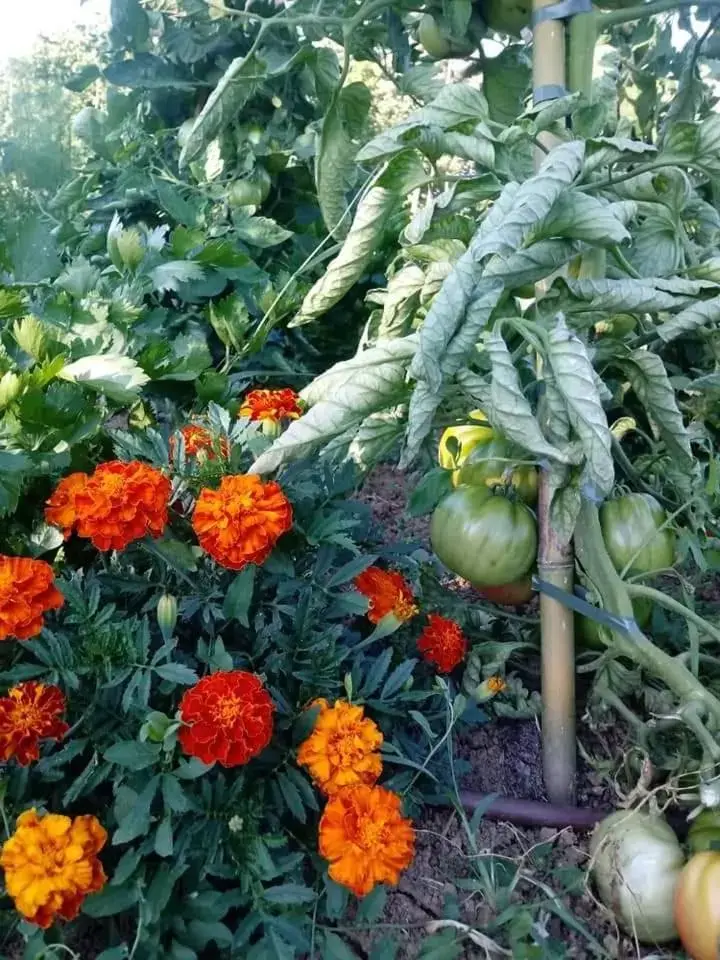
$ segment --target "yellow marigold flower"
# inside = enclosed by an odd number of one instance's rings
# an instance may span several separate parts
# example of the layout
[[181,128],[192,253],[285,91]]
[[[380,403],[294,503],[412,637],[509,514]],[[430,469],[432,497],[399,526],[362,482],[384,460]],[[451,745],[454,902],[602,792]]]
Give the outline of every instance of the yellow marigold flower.
[[16,908],[26,920],[47,929],[57,916],[67,920],[75,919],[86,895],[100,890],[106,882],[106,876],[97,855],[107,840],[107,832],[93,815],[72,818],[56,814],[38,815],[34,808],[19,815],[15,832],[4,844],[0,856],[0,865],[5,872],[5,884],[8,895],[14,900]]
[[507,684],[503,678],[499,676],[491,676],[487,681],[488,688],[491,693],[495,695],[504,692],[507,688]]
[[321,708],[312,734],[300,747],[297,758],[299,764],[306,767],[319,788],[327,795],[332,795],[342,787],[359,784],[373,785],[382,772],[382,762],[378,752],[383,740],[383,736],[374,721],[364,716],[364,708],[338,699],[332,708],[325,699],[320,699],[313,705]]

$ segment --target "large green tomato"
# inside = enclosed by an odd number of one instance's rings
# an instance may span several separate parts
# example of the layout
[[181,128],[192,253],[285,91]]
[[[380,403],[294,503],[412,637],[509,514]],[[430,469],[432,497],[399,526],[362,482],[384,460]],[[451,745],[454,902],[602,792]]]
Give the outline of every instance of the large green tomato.
[[633,575],[652,572],[668,568],[673,565],[675,553],[675,533],[669,528],[656,532],[666,519],[666,513],[654,497],[648,494],[633,493],[607,502],[601,507],[600,518],[604,541],[609,554],[618,572],[623,571],[627,564],[631,563],[627,573]]
[[234,207],[238,207],[250,205],[259,207],[267,198],[271,185],[271,178],[265,169],[257,166],[249,177],[233,181],[228,187],[227,196],[229,204]]
[[532,6],[531,0],[483,0],[481,7],[483,17],[489,27],[494,31],[520,37],[523,28],[530,26]]
[[476,486],[484,485],[490,488],[501,486],[512,486],[523,501],[531,505],[537,501],[538,485],[538,476],[536,468],[531,465],[514,466],[511,461],[516,454],[511,445],[504,437],[495,434],[491,442],[475,446],[457,472],[457,484]]
[[420,21],[417,34],[418,40],[430,57],[437,60],[449,57],[452,51],[452,47],[450,41],[443,34],[433,15],[425,14]]
[[503,495],[490,493],[485,487],[460,486],[437,506],[432,516],[430,528],[430,539],[436,555],[448,568],[477,587],[499,586],[515,582],[527,575],[535,562],[537,550],[537,529],[534,514],[521,502],[511,500]]

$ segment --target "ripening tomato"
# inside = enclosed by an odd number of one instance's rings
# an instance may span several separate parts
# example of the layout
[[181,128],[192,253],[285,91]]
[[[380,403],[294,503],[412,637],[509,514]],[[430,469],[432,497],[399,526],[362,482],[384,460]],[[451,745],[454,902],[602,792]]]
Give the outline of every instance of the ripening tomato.
[[456,471],[470,454],[478,445],[489,443],[494,435],[493,430],[482,411],[475,410],[470,412],[469,416],[476,424],[468,424],[447,428],[442,434],[438,449],[438,464],[445,469]]
[[512,583],[526,576],[535,562],[537,550],[537,529],[534,515],[521,501],[514,501],[503,495],[489,492],[485,487],[460,486],[437,506],[431,518],[430,535],[432,546],[439,559],[451,570],[478,588],[500,586]]
[[504,437],[495,434],[490,442],[478,445],[471,451],[457,473],[456,484],[466,484],[472,486],[486,485],[491,488],[498,486],[512,486],[523,501],[531,505],[537,501],[538,485],[538,474],[536,468],[531,465],[513,466],[511,461],[516,454],[511,445]]
[[675,892],[674,910],[675,922],[683,946],[693,960],[718,960],[720,954],[720,853],[708,851],[694,854],[681,872]]
[[601,507],[600,518],[604,541],[609,554],[619,573],[630,563],[627,573],[632,575],[666,569],[673,565],[675,553],[675,533],[667,527],[658,532],[658,528],[667,520],[665,511],[655,498],[648,494],[633,493],[607,502]]
[[527,604],[532,599],[533,591],[531,577],[526,577],[520,580],[498,586],[485,586],[478,591],[483,597],[493,603],[506,606],[519,606]]

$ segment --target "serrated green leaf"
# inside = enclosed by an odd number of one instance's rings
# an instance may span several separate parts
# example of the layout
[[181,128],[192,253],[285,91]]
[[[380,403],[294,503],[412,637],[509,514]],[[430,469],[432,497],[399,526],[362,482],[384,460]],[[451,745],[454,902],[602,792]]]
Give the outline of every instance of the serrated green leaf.
[[160,745],[133,741],[122,741],[111,746],[106,750],[104,756],[107,761],[134,771],[142,770],[152,765],[158,760],[160,753]]
[[663,439],[669,452],[685,468],[691,467],[694,462],[689,436],[675,398],[675,392],[670,382],[662,359],[655,353],[644,350],[635,350],[622,365],[636,394],[644,406],[651,422],[656,428]]
[[154,776],[138,796],[127,814],[120,823],[112,838],[112,844],[117,845],[129,842],[140,836],[146,835],[150,826],[150,809],[160,782],[160,776]]
[[524,393],[509,351],[502,336],[496,329],[489,334],[486,346],[492,365],[491,390],[491,418],[493,425],[504,435],[524,449],[541,458],[546,458],[563,463],[571,463],[572,459],[567,451],[559,448],[548,442],[543,435],[537,420]]
[[255,576],[257,569],[255,565],[249,565],[236,576],[226,593],[223,605],[223,613],[227,619],[237,619],[244,627],[249,627],[249,610],[253,598],[255,582]]
[[416,342],[412,337],[381,342],[351,359],[336,364],[310,384],[300,395],[312,406],[301,418],[292,422],[286,431],[251,466],[250,473],[270,473],[286,462],[304,457],[346,431],[350,427],[361,422],[370,414],[399,402],[405,393],[405,379],[408,360],[414,352]]
[[337,257],[331,261],[322,277],[317,281],[305,297],[299,313],[290,324],[291,327],[302,325],[320,317],[341,300],[363,274],[374,253],[385,228],[385,221],[396,200],[394,193],[382,187],[372,187],[359,204],[350,230]]
[[112,355],[96,355],[84,357],[65,366],[58,373],[59,378],[79,384],[120,403],[129,403],[136,399],[149,378],[135,360],[128,356]]
[[322,956],[323,960],[358,960],[358,955],[351,949],[349,945],[336,934],[326,930],[323,935],[323,943]]
[[490,119],[507,126],[514,122],[523,110],[525,100],[529,90],[531,75],[526,46],[519,44],[513,44],[501,51],[499,55],[485,60],[483,72],[483,89],[488,101]]
[[199,157],[208,144],[235,118],[244,106],[256,92],[265,74],[265,64],[256,55],[248,57],[235,58],[230,64],[208,99],[193,125],[183,146],[179,159],[179,166],[182,168]]
[[317,894],[310,888],[300,884],[288,883],[266,888],[263,892],[263,899],[270,903],[277,904],[296,904],[311,903],[315,901]]
[[180,663],[168,663],[154,667],[154,672],[163,679],[176,684],[187,685],[192,685],[198,682],[198,676],[196,672],[190,668]]
[[138,901],[140,897],[140,892],[136,884],[120,886],[107,886],[100,892],[92,894],[85,899],[82,906],[83,914],[95,918],[101,918],[123,913],[133,907]]
[[174,848],[172,820],[167,816],[160,824],[157,829],[155,837],[154,850],[157,855],[163,858],[171,856]]
[[668,343],[681,336],[695,332],[705,326],[720,321],[720,296],[709,300],[697,302],[688,307],[674,317],[661,324],[656,328],[655,332],[663,342]]
[[583,482],[591,486],[596,496],[606,496],[612,489],[614,482],[614,467],[611,445],[612,438],[596,385],[595,374],[584,344],[574,332],[569,329],[561,316],[551,332],[549,338],[549,358],[557,388],[564,398],[571,427],[580,439],[585,457],[585,464],[582,477]]
[[385,700],[391,697],[399,691],[405,683],[412,675],[414,668],[417,663],[417,659],[409,659],[395,667],[387,678],[379,695],[381,700]]
[[277,776],[277,784],[284,801],[288,809],[296,819],[303,823],[307,823],[307,816],[301,796],[296,786],[284,773],[280,772]]
[[183,284],[202,280],[204,276],[203,268],[192,261],[176,260],[159,264],[148,274],[154,289],[160,293],[167,292],[178,292]]

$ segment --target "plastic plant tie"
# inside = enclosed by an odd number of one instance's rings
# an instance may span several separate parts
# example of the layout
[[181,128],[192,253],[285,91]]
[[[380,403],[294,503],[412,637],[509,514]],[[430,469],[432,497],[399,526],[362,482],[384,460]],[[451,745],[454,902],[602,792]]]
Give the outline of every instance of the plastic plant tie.
[[535,106],[542,103],[552,100],[561,99],[569,94],[568,90],[561,84],[547,84],[534,89],[533,94],[533,101]]
[[592,12],[593,6],[591,0],[560,0],[560,2],[554,3],[534,10],[532,14],[532,26],[534,27],[543,22],[550,20],[567,20],[579,14]]
[[534,589],[543,593],[567,607],[612,630],[619,631],[631,637],[642,632],[635,619],[617,616],[590,604],[583,598],[584,590],[580,587],[575,587],[575,593],[570,593],[534,575],[531,581]]

